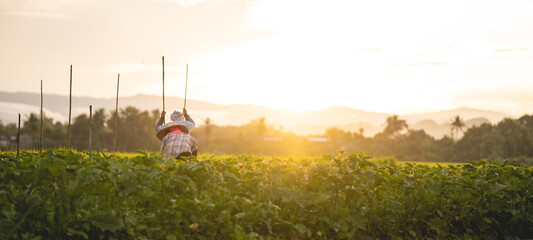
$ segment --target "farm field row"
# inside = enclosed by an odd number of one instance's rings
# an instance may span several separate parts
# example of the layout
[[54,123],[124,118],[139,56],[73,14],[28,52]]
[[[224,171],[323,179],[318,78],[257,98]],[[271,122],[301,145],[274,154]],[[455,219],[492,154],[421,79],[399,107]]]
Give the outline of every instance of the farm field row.
[[[228,158],[235,158],[241,156],[254,157],[252,158],[270,159],[274,158],[279,159],[299,159],[318,158],[331,157],[331,155],[325,155],[309,156],[305,155],[297,156],[283,156],[261,155],[254,155],[245,153],[240,155],[224,154],[200,154],[199,157],[200,159],[216,157],[217,158],[227,159]],[[432,167],[452,165],[459,165],[466,164],[466,162],[430,162],[408,161],[398,161],[392,156],[390,157],[372,157],[372,161],[378,161],[394,160],[398,164],[402,164],[407,163],[412,164],[432,166]],[[142,151],[136,152],[117,152],[115,157],[122,158],[130,158],[148,155],[153,154],[157,154],[156,152]],[[93,151],[92,155],[97,155],[105,157],[113,156],[113,152],[102,151]],[[89,157],[89,153],[86,151],[77,151],[73,150],[71,151]],[[37,154],[39,152],[36,150],[29,150],[24,152]],[[16,154],[16,152],[10,151],[6,151],[3,153],[10,154]],[[50,149],[53,150],[66,150],[64,149]]]
[[114,160],[111,154],[96,152],[89,161],[88,154],[62,150],[48,150],[41,154],[34,152],[22,152],[19,161],[12,152],[0,152],[0,239],[280,239],[369,239],[408,238],[440,239],[457,238],[488,239],[505,237],[516,238],[533,238],[533,169],[519,164],[482,160],[465,164],[443,164],[398,162],[391,158],[373,158],[364,154],[345,154],[310,157],[274,157],[243,155],[202,155],[188,160],[162,159],[158,153],[120,153]]

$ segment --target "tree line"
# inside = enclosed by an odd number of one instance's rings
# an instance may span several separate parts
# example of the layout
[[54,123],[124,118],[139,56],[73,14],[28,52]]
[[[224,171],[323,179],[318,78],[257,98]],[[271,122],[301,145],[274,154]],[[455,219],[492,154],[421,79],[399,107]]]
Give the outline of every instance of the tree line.
[[[486,123],[466,129],[461,118],[457,115],[451,123],[450,135],[437,139],[429,135],[423,130],[411,130],[406,121],[401,119],[396,114],[387,118],[383,131],[372,137],[365,137],[362,130],[352,132],[330,127],[323,134],[307,136],[298,135],[267,124],[265,118],[255,119],[246,124],[238,126],[221,126],[213,124],[209,118],[200,121],[196,118],[197,126],[191,133],[197,140],[200,152],[218,154],[238,154],[243,153],[269,155],[318,155],[330,153],[334,154],[339,150],[350,152],[365,152],[374,156],[393,156],[400,160],[411,161],[450,162],[461,162],[485,158],[494,159],[513,159],[519,161],[531,161],[533,157],[533,115],[525,115],[517,119],[506,118],[495,124]],[[160,142],[155,135],[155,123],[160,115],[159,110],[143,111],[131,106],[119,110],[118,119],[117,151],[130,152],[139,150],[158,151]],[[93,114],[92,137],[93,150],[112,150],[115,115],[114,111],[106,113],[104,109],[98,109]],[[67,124],[43,117],[44,148],[58,148],[67,146]],[[89,115],[81,114],[73,119],[71,131],[71,148],[81,151],[87,149],[89,141]],[[31,113],[23,123],[21,138],[25,139],[24,148],[38,148],[40,139],[40,119],[38,114]],[[17,128],[14,123],[4,125],[0,121],[0,136],[3,142],[2,149],[7,150],[14,148],[12,136],[16,136]],[[459,132],[464,134],[458,139]]]
[[[160,114],[158,110],[150,111],[142,111],[134,107],[126,107],[119,110],[118,118],[117,137],[117,151],[128,152],[132,152],[137,150],[158,151],[159,143],[155,135],[155,123]],[[92,115],[92,150],[113,151],[113,138],[115,122],[115,111],[111,111],[108,115],[103,108],[95,111]],[[51,118],[44,116],[43,120],[43,148],[65,148],[67,145],[67,132],[68,124],[55,121]],[[87,150],[89,146],[90,117],[86,114],[81,114],[73,119],[71,127],[71,148],[80,151]],[[40,119],[39,115],[35,113],[31,113],[23,123],[21,127],[21,144],[23,148],[30,149],[35,149],[39,147],[40,137]],[[15,123],[3,125],[0,121],[0,137],[8,143],[1,147],[4,149],[12,149],[16,146],[14,141],[17,134],[17,127]]]

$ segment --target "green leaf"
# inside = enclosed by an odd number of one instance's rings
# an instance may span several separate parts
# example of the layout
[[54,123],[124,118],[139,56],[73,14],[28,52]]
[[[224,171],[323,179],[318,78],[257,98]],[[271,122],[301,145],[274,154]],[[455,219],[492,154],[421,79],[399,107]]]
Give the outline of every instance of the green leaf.
[[312,200],[312,203],[316,205],[322,204],[323,203],[327,201],[331,198],[331,195],[330,195],[326,193],[317,193]]
[[167,235],[166,238],[166,240],[177,240],[177,237],[176,236],[171,234],[172,235]]
[[113,232],[121,228],[122,224],[116,216],[112,214],[104,214],[102,215],[97,215],[92,218],[91,221],[92,224],[102,230],[102,231],[109,230]]
[[365,229],[366,223],[366,219],[364,216],[364,212],[362,211],[357,211],[356,213],[352,213],[351,215],[352,221],[352,227],[355,229],[359,229],[361,230]]
[[306,234],[307,230],[307,227],[304,225],[300,223],[298,224],[297,224],[293,227],[297,230],[298,230],[299,233],[303,235]]
[[74,237],[75,236],[80,236],[84,238],[85,239],[89,239],[88,235],[85,232],[76,230],[71,228],[67,228],[68,236]]
[[233,180],[237,182],[240,182],[240,180],[236,175],[231,172],[227,171],[224,171],[223,174],[226,179],[228,179],[228,178]]
[[243,217],[247,214],[244,212],[239,213],[235,214],[235,218],[238,219],[244,218]]
[[241,226],[238,224],[237,223],[234,227],[234,230],[232,234],[232,238],[235,239],[246,239],[246,234],[243,230]]
[[40,199],[39,195],[36,195],[32,197],[27,199],[26,202],[28,204],[26,212],[31,213],[34,209],[36,207],[40,204]]
[[429,220],[429,224],[431,228],[438,231],[438,232],[447,233],[448,233],[449,230],[447,224],[443,219],[439,218],[432,218]]
[[78,188],[78,183],[79,183],[78,179],[73,180],[75,181],[70,181],[68,185],[67,185],[65,189],[65,193],[70,197],[74,196],[76,191]]

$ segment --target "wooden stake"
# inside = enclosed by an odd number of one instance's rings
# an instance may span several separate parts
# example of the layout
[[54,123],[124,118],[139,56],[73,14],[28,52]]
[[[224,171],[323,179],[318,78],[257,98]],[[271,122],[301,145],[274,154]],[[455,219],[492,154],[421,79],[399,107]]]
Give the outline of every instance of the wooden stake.
[[68,135],[67,150],[70,150],[70,146],[71,128],[71,111],[72,93],[72,65],[70,65],[70,86],[69,103],[69,118],[68,131]]
[[188,74],[188,64],[186,64],[186,80],[185,89],[184,104],[184,109],[186,109],[186,104],[187,94],[187,90]]
[[[163,111],[165,111],[165,96],[164,85],[165,75],[164,60],[164,56],[162,56],[162,80],[163,90],[162,94],[163,102]],[[165,119],[163,119],[163,124],[165,123]]]
[[19,112],[18,117],[18,125],[17,140],[17,159],[19,159],[19,155],[20,143],[20,128],[21,116]]
[[41,79],[41,98],[40,115],[40,153],[42,153],[43,147],[43,86],[43,82]]
[[90,105],[90,109],[89,124],[89,144],[88,148],[89,152],[89,160],[91,159],[92,155],[92,129],[93,125],[92,114],[92,105]]
[[116,104],[115,121],[114,141],[114,147],[113,154],[113,158],[115,158],[116,147],[117,141],[118,121],[118,105],[119,87],[119,82],[120,74],[118,74],[117,81],[117,89]]

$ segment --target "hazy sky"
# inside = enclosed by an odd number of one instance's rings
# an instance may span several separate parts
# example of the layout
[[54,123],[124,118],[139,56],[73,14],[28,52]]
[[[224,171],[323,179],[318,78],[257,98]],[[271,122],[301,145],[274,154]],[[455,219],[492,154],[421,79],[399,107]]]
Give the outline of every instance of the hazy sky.
[[68,95],[69,65],[73,64],[74,74],[73,96],[113,97],[116,92],[116,74],[121,73],[121,95],[148,94],[161,94],[161,56],[165,56],[166,78],[165,95],[184,97],[185,64],[189,64],[188,98],[225,104],[236,103],[300,110],[311,110],[335,106],[346,106],[363,110],[404,114],[449,109],[462,106],[502,111],[517,115],[533,112],[533,0],[445,0],[441,1],[425,0],[320,1],[264,0],[248,1],[226,0],[0,0],[0,80],[3,91],[39,92],[40,79],[44,80],[44,92]]

